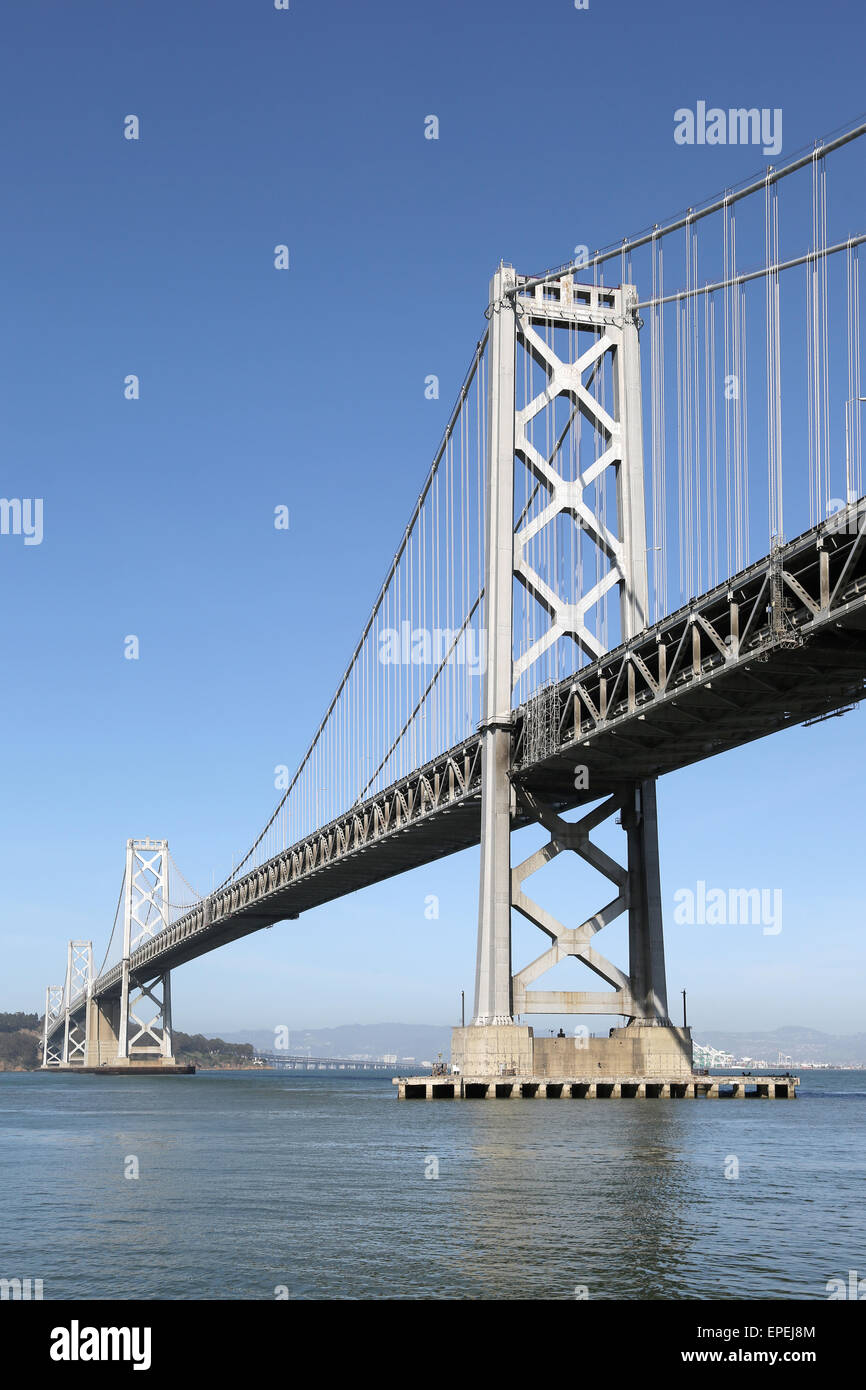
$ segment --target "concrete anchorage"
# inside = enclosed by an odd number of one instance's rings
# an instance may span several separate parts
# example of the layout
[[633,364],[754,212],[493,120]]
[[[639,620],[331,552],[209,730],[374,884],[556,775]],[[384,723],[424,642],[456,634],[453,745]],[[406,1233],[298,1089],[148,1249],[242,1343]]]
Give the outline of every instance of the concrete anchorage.
[[[575,822],[566,821],[540,793],[514,775],[512,697],[517,682],[560,637],[569,637],[593,660],[605,651],[588,621],[588,612],[611,586],[618,586],[621,641],[628,641],[648,625],[648,602],[637,303],[635,287],[581,286],[569,275],[525,291],[512,268],[501,266],[491,281],[485,584],[488,648],[482,728],[482,828],[475,1008],[471,1025],[453,1029],[451,1076],[396,1078],[400,1096],[505,1098],[718,1097],[718,1078],[708,1082],[693,1074],[690,1029],[673,1027],[667,1009],[655,780],[624,784]],[[565,513],[598,547],[609,563],[605,576],[573,602],[564,602],[531,566],[528,547],[534,535]],[[614,898],[571,929],[527,896],[524,880],[568,849],[614,883]],[[557,448],[548,459],[531,442],[531,420],[560,395],[596,427],[605,445],[589,471],[568,480],[558,471]],[[580,1028],[572,1038],[536,1038],[531,1027],[515,1023],[515,1014],[623,1015],[626,1025],[597,1040]],[[607,990],[545,992],[529,988],[537,978],[571,955],[604,980]],[[514,653],[514,580],[548,613],[548,628],[522,652]],[[545,933],[552,944],[535,960],[512,975],[511,907]],[[525,525],[515,527],[515,464],[518,459],[548,492],[547,505]],[[597,952],[594,935],[622,914],[628,913],[629,965],[627,974]],[[519,807],[522,824],[534,821],[549,834],[549,843],[512,869],[510,852],[511,821]],[[592,328],[592,345],[572,361],[562,360],[539,325]],[[608,468],[615,469],[617,532],[591,507],[583,491]],[[515,390],[518,347],[547,372],[546,388],[518,410]],[[590,832],[615,815],[627,836],[626,862],[620,865],[590,840]],[[606,358],[614,388],[612,414],[588,388]],[[759,1078],[756,1094],[794,1095],[794,1081]],[[729,1078],[725,1094],[744,1095],[746,1086]]]

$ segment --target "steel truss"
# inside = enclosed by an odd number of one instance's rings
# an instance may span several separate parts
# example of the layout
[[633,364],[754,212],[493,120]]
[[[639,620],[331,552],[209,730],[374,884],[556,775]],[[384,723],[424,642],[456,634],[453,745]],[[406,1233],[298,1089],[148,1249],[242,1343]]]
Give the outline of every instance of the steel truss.
[[[519,793],[530,817],[549,833],[550,841],[512,869],[512,906],[550,938],[552,946],[512,976],[514,1014],[621,1014],[631,1022],[668,1024],[665,985],[654,782],[648,782],[623,790],[573,822],[565,821],[554,808],[524,788]],[[616,894],[610,901],[576,927],[568,928],[524,892],[524,881],[564,851],[571,851],[615,884]],[[530,991],[529,985],[567,957],[575,957],[613,988],[606,991]],[[629,915],[630,974],[625,974],[591,945],[597,933],[627,911]],[[617,814],[628,835],[628,865],[623,867],[590,840],[590,832]]]
[[[637,291],[627,284],[617,289],[577,284],[570,274],[551,284],[515,289],[517,345],[546,371],[547,386],[524,407],[515,411],[514,453],[549,495],[545,507],[514,534],[514,577],[550,616],[547,631],[513,660],[512,685],[561,637],[571,637],[591,660],[603,655],[604,647],[586,619],[613,586],[619,588],[622,632],[629,637],[646,626],[648,611],[638,336]],[[571,517],[577,529],[589,536],[608,561],[608,571],[572,603],[561,598],[551,582],[539,575],[525,557],[529,542],[564,513]],[[564,431],[547,459],[529,438],[531,422],[561,396],[594,427],[605,444],[601,454],[573,480],[563,477],[556,462],[568,430]],[[562,360],[538,330],[550,324],[595,331],[594,341],[573,363]],[[613,470],[617,480],[617,530],[613,532],[597,504],[606,471]],[[603,406],[590,384],[603,380],[605,360],[610,366],[614,389],[613,415]],[[594,509],[586,499],[594,490]]]
[[[784,652],[804,649],[796,659],[796,669],[826,682],[831,706],[840,703],[828,671],[822,671],[808,660],[808,646],[826,627],[835,634],[851,621],[855,633],[866,590],[866,514],[860,502],[779,549],[639,634],[556,687],[557,747],[598,748],[597,736],[627,721],[633,727],[628,739],[642,741],[641,723],[652,719],[657,730],[666,705],[668,726],[677,725],[685,736],[696,717],[674,714],[698,687],[706,694],[706,733],[717,737],[701,745],[704,755],[741,742],[725,726],[726,716],[745,726],[751,710],[742,703],[733,706],[722,690],[727,673],[748,672],[752,712],[758,716],[762,701],[771,706],[785,696],[769,670],[759,674],[753,663],[781,668]],[[527,769],[535,763],[531,729],[524,718],[527,707],[518,716],[514,753],[514,767]],[[856,672],[864,666],[853,648],[847,662],[857,687]],[[789,698],[794,718],[805,717],[794,692]],[[810,700],[818,704],[817,692],[808,692]],[[660,761],[659,772],[669,770]]]
[[[157,1055],[167,1058],[172,1056],[172,1038],[170,972],[166,972],[149,984],[140,984],[129,993],[127,1023],[127,1055],[131,1057]],[[143,1006],[145,999],[153,1005],[154,1013],[147,1019],[141,1018],[135,1010]]]
[[[476,798],[480,788],[480,749],[477,737],[451,750],[393,786],[376,795],[283,852],[265,864],[215,892],[138,948],[131,957],[130,978],[151,979],[158,973],[160,958],[192,946],[191,955],[198,954],[193,939],[215,933],[244,914],[261,912],[272,921],[298,913],[272,910],[281,894],[314,881],[321,882],[324,873],[353,858],[357,865],[359,857],[379,843],[389,843],[396,850],[406,834]],[[123,974],[120,964],[100,978],[100,991],[110,992],[118,988]],[[424,857],[428,860],[462,847],[462,841],[451,845],[444,831],[439,833],[441,849]],[[254,918],[247,930],[254,930],[265,924],[261,917]],[[363,885],[363,874],[360,870],[354,888]],[[408,866],[401,860],[394,873]]]

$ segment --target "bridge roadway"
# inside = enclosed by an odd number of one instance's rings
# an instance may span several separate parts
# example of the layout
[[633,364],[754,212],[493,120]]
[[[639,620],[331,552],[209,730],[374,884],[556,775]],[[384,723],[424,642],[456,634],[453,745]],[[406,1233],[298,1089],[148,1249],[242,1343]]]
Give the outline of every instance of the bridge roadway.
[[[516,789],[514,828],[530,822],[518,795],[523,786],[563,810],[607,796],[624,783],[659,776],[798,723],[834,713],[859,700],[866,689],[866,507],[861,500],[775,551],[514,712],[513,779]],[[140,947],[130,959],[130,980],[142,983],[218,947],[334,899],[480,842],[480,740],[477,734],[207,898]],[[94,981],[94,995],[119,993],[122,969],[118,964]],[[547,702],[554,737],[538,742],[538,700]],[[589,791],[574,790],[576,764],[589,768]]]
[[326,1070],[368,1071],[383,1072],[393,1076],[394,1063],[372,1059],[308,1056],[301,1054],[275,1053],[259,1053],[255,1056],[266,1067],[281,1070],[315,1071]]

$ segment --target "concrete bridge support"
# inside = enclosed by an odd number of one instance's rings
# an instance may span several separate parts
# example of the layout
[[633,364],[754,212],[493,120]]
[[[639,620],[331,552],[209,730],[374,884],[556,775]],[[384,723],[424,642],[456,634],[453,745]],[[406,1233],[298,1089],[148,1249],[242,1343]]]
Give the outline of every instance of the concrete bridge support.
[[118,1037],[119,999],[115,996],[107,996],[102,998],[92,998],[88,1001],[87,1012],[85,1065],[89,1067],[100,1067],[104,1065],[116,1065],[118,1058]]
[[751,1089],[736,1084],[736,1078],[726,1076],[713,1081],[654,1078],[646,1079],[640,1074],[625,1078],[610,1075],[591,1079],[548,1079],[537,1076],[513,1076],[503,1074],[495,1078],[476,1076],[395,1077],[392,1082],[398,1087],[398,1099],[479,1099],[622,1100],[667,1101],[685,1099],[734,1099],[747,1097],[796,1100],[797,1076],[751,1078]]

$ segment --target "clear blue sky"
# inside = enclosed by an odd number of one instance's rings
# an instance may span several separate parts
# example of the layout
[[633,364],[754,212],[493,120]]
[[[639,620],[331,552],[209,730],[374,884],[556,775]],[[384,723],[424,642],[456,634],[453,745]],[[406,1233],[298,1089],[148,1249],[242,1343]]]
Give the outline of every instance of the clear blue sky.
[[[764,166],[760,150],[674,144],[673,110],[697,103],[783,108],[785,157],[862,110],[865,20],[850,3],[792,0],[690,7],[664,0],[594,0],[579,13],[569,0],[443,0],[426,6],[399,0],[293,0],[287,13],[265,0],[8,1],[0,19],[3,127],[1,495],[44,498],[44,543],[0,536],[3,743],[0,842],[2,959],[0,1009],[41,1009],[47,982],[62,979],[68,937],[108,939],[129,835],[167,836],[184,874],[202,890],[222,876],[274,804],[273,766],[297,761],[330,696],[401,533],[480,330],[489,276],[501,256],[528,273],[568,259],[575,244],[602,245],[675,213]],[[696,1029],[801,1024],[842,1032],[863,1027],[863,710],[810,730],[797,730],[668,778],[659,787],[670,994],[686,985]],[[175,972],[175,1024],[187,1030],[455,1019],[461,986],[472,998],[478,855],[470,852],[278,926]],[[673,925],[673,893],[697,882],[783,889],[784,930]],[[291,271],[273,270],[275,244],[290,245]],[[519,960],[545,944],[518,929]],[[424,378],[440,376],[442,400],[424,400]],[[572,887],[557,878],[550,901],[567,907]],[[140,116],[141,139],[123,139],[125,115]],[[123,399],[127,374],[141,377],[141,400]],[[140,637],[140,661],[123,659],[125,635]],[[273,529],[273,508],[290,507],[290,531]],[[424,140],[424,116],[440,117],[440,140]],[[439,921],[424,918],[426,895],[440,896]]]

